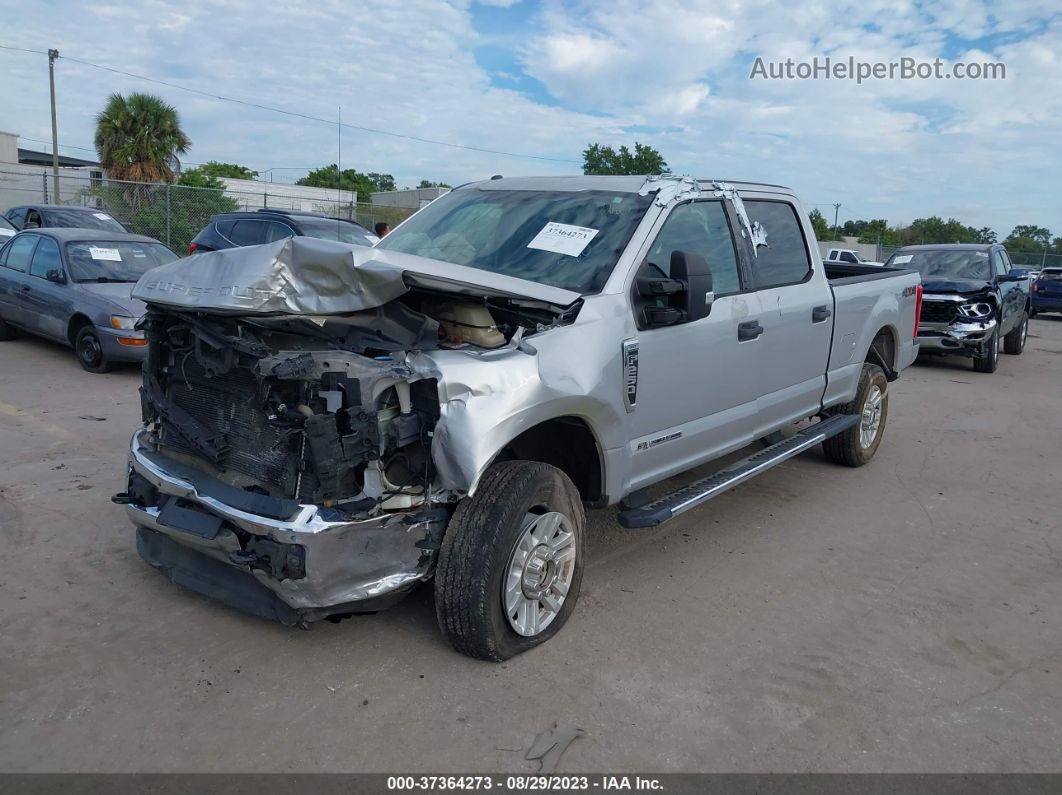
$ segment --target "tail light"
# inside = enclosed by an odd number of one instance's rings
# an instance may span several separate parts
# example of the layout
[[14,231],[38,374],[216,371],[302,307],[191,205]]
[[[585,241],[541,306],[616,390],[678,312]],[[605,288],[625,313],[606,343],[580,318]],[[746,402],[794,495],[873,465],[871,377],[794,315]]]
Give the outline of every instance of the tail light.
[[923,300],[923,287],[920,281],[917,287],[916,298],[915,318],[914,323],[913,337],[917,339]]
[[198,244],[194,242],[190,242],[188,246],[188,254],[190,255],[195,253],[198,248]]
[[1036,293],[1038,291],[1037,284],[1036,282],[1033,282],[1030,289],[1032,293]]

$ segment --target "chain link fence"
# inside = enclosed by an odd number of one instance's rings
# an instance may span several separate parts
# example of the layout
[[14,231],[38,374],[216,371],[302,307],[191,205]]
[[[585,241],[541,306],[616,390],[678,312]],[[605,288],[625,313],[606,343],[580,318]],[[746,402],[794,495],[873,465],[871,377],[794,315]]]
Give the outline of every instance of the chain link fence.
[[308,195],[306,189],[272,183],[262,183],[262,191],[239,190],[184,186],[176,184],[127,182],[104,178],[100,172],[59,174],[58,202],[55,194],[53,176],[45,172],[31,173],[0,169],[0,212],[19,205],[58,204],[84,206],[112,216],[131,232],[155,238],[179,254],[183,254],[191,241],[207,224],[212,215],[235,211],[255,211],[261,209],[294,210],[357,221],[371,230],[377,222],[384,222],[393,227],[414,213],[415,209],[375,205],[327,198],[327,189],[320,189],[318,195]]

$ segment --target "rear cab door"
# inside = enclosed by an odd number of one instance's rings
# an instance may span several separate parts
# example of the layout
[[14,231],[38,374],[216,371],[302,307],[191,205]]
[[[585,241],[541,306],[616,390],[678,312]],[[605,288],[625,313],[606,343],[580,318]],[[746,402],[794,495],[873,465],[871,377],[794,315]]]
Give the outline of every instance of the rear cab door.
[[752,225],[761,227],[766,236],[748,260],[752,286],[760,306],[759,323],[762,329],[754,363],[758,381],[758,395],[753,435],[760,437],[819,412],[824,391],[832,337],[834,301],[822,264],[811,252],[818,251],[812,228],[794,197],[784,194],[753,193],[741,191],[742,203]]

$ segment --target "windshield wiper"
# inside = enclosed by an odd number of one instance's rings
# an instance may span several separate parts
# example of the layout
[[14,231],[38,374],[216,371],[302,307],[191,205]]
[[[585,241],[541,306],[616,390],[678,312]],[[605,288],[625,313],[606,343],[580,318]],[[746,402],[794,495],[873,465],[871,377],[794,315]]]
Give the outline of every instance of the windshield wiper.
[[130,279],[110,277],[95,277],[91,278],[78,280],[81,282],[106,283],[130,283],[138,280]]

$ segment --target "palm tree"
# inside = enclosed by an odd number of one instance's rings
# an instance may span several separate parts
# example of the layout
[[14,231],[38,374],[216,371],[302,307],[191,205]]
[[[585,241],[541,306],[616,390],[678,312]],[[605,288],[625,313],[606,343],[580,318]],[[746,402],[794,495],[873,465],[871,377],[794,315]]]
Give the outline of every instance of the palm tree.
[[186,153],[191,144],[190,138],[181,130],[177,110],[153,94],[133,93],[125,97],[116,93],[109,97],[107,104],[96,120],[95,144],[101,164],[113,179],[143,182],[173,182],[178,164],[177,155]]

